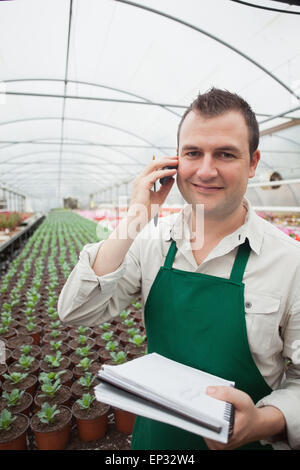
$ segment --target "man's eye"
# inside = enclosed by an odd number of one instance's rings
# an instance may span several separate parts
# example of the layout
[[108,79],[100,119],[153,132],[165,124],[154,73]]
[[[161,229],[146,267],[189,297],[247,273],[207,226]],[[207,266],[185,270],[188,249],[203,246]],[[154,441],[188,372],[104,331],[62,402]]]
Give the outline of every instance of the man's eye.
[[225,158],[229,159],[230,158],[235,158],[235,157],[234,155],[227,152],[221,152],[220,155]]
[[192,157],[197,155],[199,153],[196,151],[189,151],[191,152],[187,152],[186,155],[188,156],[192,156]]

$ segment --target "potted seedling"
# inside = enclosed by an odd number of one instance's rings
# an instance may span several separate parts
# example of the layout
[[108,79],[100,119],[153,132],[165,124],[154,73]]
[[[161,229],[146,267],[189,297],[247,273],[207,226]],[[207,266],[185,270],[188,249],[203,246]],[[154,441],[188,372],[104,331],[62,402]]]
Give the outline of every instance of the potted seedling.
[[102,332],[114,330],[114,326],[111,324],[113,323],[105,322],[96,327],[95,326],[95,330],[97,334],[100,333],[104,333]]
[[8,408],[14,413],[22,413],[28,416],[31,405],[33,401],[32,395],[31,395],[23,390],[20,390],[16,388],[9,392],[3,391],[2,396],[0,400],[0,409]]
[[93,333],[92,329],[90,327],[80,326],[79,327],[71,329],[69,333],[70,337],[75,338],[76,338],[80,335],[91,336]]
[[129,338],[133,338],[136,335],[141,333],[139,329],[139,328],[130,327],[127,331],[123,331],[119,336],[120,343],[124,346],[129,343]]
[[38,359],[33,356],[27,355],[22,353],[18,360],[14,362],[9,366],[8,370],[10,373],[13,372],[23,372],[36,375],[38,373],[40,366],[40,362]]
[[97,362],[93,361],[93,359],[90,359],[86,357],[82,359],[81,359],[79,363],[73,368],[73,371],[75,378],[79,378],[87,372],[96,373],[97,373],[101,366],[101,364]]
[[133,308],[136,310],[141,310],[142,306],[140,302],[136,301],[138,302],[132,303]]
[[46,355],[45,354],[44,359],[41,363],[41,370],[46,372],[56,370],[56,371],[65,369],[69,367],[71,362],[69,358],[65,356],[62,355],[61,351],[57,351],[55,355]]
[[55,329],[50,332],[44,334],[43,341],[45,343],[49,343],[54,340],[66,340],[67,336],[67,333],[64,331],[60,329]]
[[96,338],[96,344],[101,347],[105,347],[105,346],[109,340],[110,341],[113,340],[114,335],[114,331],[110,330],[111,331],[106,331]]
[[44,354],[45,355],[51,355],[52,353],[56,353],[59,351],[63,354],[64,354],[68,353],[69,349],[68,345],[64,344],[62,340],[54,340],[56,339],[50,341],[50,342],[41,347]]
[[111,363],[117,365],[121,364],[127,361],[127,352],[125,351],[119,351],[117,352],[110,352],[111,359]]
[[65,325],[62,324],[60,320],[54,320],[56,321],[51,321],[49,325],[45,326],[44,330],[46,334],[47,333],[50,332],[54,330],[57,330],[62,331],[66,329]]
[[69,439],[70,434],[72,414],[70,409],[68,407],[61,405],[59,406],[55,405],[51,406],[46,402],[42,405],[42,409],[33,415],[30,422],[30,426],[35,436],[36,443],[39,450],[61,450],[65,449]]
[[17,335],[17,331],[16,329],[2,323],[0,325],[0,340],[7,340]]
[[89,337],[85,335],[78,335],[80,336],[74,337],[69,342],[68,344],[70,348],[74,351],[79,347],[82,347],[88,345],[92,348],[96,345],[95,339]]
[[84,393],[88,393],[95,386],[99,383],[99,380],[97,379],[97,375],[93,375],[91,372],[86,372],[86,373],[73,383],[71,387],[71,391],[74,396],[78,398],[82,396]]
[[133,358],[138,357],[145,354],[146,352],[146,335],[142,335],[138,334],[130,338],[127,346],[125,346],[125,349],[128,353],[129,358]]
[[22,355],[35,357],[36,358],[38,359],[40,355],[40,348],[38,345],[28,344],[24,344],[20,347],[15,349],[12,354],[12,358],[16,360],[17,361]]
[[70,388],[65,386],[61,384],[60,378],[54,381],[49,380],[47,377],[40,377],[41,385],[41,389],[42,393],[38,393],[35,395],[34,402],[37,407],[40,408],[42,407],[43,403],[47,402],[51,405],[55,404],[60,405],[65,405],[67,406],[71,397],[71,393]]
[[129,331],[127,330],[134,327],[135,329],[138,325],[133,318],[127,318],[117,325],[117,330],[116,330],[118,334],[122,333],[124,331]]
[[17,372],[13,372],[8,374],[4,374],[3,376],[5,380],[2,385],[2,389],[9,392],[16,388],[23,390],[34,396],[35,387],[37,382],[37,377],[33,375],[27,373]]
[[28,334],[33,337],[33,344],[38,345],[40,344],[40,336],[42,331],[42,327],[38,325],[34,322],[32,321],[27,322],[24,327],[20,327],[19,331],[21,335],[22,334]]
[[21,413],[15,413],[14,415],[7,409],[3,409],[0,414],[0,450],[27,450],[26,437],[26,432],[28,428],[29,424],[29,418]]
[[77,348],[75,352],[71,354],[70,358],[71,360],[75,365],[79,363],[81,359],[88,357],[89,358],[93,360],[96,360],[98,357],[98,353],[95,351],[91,350],[91,348],[88,344],[87,346],[79,347]]
[[54,371],[48,372],[41,372],[38,378],[39,382],[42,383],[46,380],[48,380],[54,382],[59,378],[61,381],[62,385],[70,386],[73,375],[71,371],[67,369],[65,370]]
[[103,438],[107,432],[108,414],[110,407],[109,405],[102,403],[96,400],[95,396],[88,393],[82,395],[81,399],[76,400],[72,407],[72,413],[76,420],[78,433],[79,437],[82,441],[87,442]]

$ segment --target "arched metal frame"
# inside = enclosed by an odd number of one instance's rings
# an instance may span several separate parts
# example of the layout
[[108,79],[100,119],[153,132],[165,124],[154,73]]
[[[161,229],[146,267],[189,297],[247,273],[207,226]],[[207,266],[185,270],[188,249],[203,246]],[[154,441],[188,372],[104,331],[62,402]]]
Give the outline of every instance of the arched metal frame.
[[[98,182],[103,182],[103,179],[99,177],[99,178],[94,175],[94,173],[91,175],[86,175],[81,172],[82,171],[75,171],[71,173],[80,175],[80,179],[94,180],[98,185],[100,183]],[[33,171],[26,177],[27,183],[28,181],[32,182],[36,180],[34,176],[42,174],[45,172],[41,169],[37,169]],[[22,180],[22,175],[21,173],[18,177],[13,180],[22,188],[22,185],[19,185],[20,177]],[[47,173],[47,178],[49,181],[49,174],[53,173],[57,173],[57,171],[51,170],[50,169]],[[63,170],[62,169],[62,173],[68,172],[66,173],[71,176],[70,177],[72,180],[72,175],[70,175],[69,171]],[[45,186],[46,182],[43,181],[42,186]],[[79,184],[77,183],[76,181],[75,183],[73,178],[74,185]],[[101,186],[102,189],[105,186]]]
[[[79,118],[66,118],[63,120],[67,121],[82,122],[95,125],[107,127],[118,131],[136,138],[146,143],[155,149],[163,153],[164,148],[156,145],[150,141],[144,138],[139,135],[120,127],[114,126],[110,124],[102,123],[98,121],[91,120]],[[40,120],[40,121],[45,120],[61,120],[61,117],[53,117],[41,116],[43,117],[24,118],[11,121],[6,121],[0,122],[0,126],[33,121]],[[118,152],[123,154],[137,162],[139,161],[124,152],[118,151]],[[6,147],[5,146],[0,147],[0,151]],[[15,145],[13,144],[7,144],[10,145]]]
[[[168,107],[185,108],[187,106],[174,104],[167,105],[160,103],[154,102],[154,101],[139,95],[127,91],[123,89],[112,87],[101,84],[90,82],[75,80],[67,80],[68,83],[71,83],[85,85],[93,87],[97,87],[119,92],[139,99],[143,100],[145,104],[150,104],[154,105],[159,106],[169,112],[179,117],[180,115]],[[19,82],[36,81],[63,82],[65,81],[61,79],[35,78],[23,78],[21,79],[13,79],[3,80],[3,83],[15,83]],[[128,101],[128,103],[134,103],[139,104],[139,102]]]
[[[153,9],[144,5],[140,5],[134,2],[126,0],[114,0],[117,2],[126,4],[133,7],[139,8],[164,17],[181,24],[187,27],[195,30],[202,34],[203,34],[218,42],[244,58],[260,69],[268,75],[293,96],[300,100],[300,97],[281,80],[270,71],[247,55],[233,46],[208,32],[196,26],[186,22],[178,18],[158,10]],[[68,37],[67,54],[65,72],[65,80],[59,80],[64,82],[64,95],[59,97],[64,99],[62,118],[53,118],[56,119],[60,119],[62,124],[61,133],[61,142],[56,144],[60,145],[59,160],[59,174],[61,169],[63,151],[64,139],[64,121],[68,119],[65,118],[65,100],[68,98],[74,98],[66,96],[66,89],[68,82],[73,82],[68,80],[68,72],[69,52],[71,32],[72,16],[72,8],[73,0],[70,1]],[[300,105],[283,113],[277,114],[276,116],[272,116],[260,122],[263,123],[275,118],[285,116],[286,114],[294,111],[300,109]],[[114,127],[106,124],[85,120],[85,122],[108,126],[109,127]],[[157,104],[171,112],[173,111],[167,109],[167,105],[159,103],[161,104]],[[7,94],[19,94],[21,93],[7,92]],[[85,84],[93,85],[90,83],[85,81]],[[67,118],[70,120],[78,120],[73,118]],[[120,90],[115,89],[115,91],[125,92]],[[153,146],[155,148],[161,150],[163,149]],[[100,86],[102,85],[92,84],[95,86]],[[42,96],[40,93],[36,95]],[[148,143],[145,139],[141,139]],[[88,97],[83,98],[88,100]],[[5,146],[0,148],[2,150]],[[147,99],[143,98],[146,102]],[[26,92],[24,95],[28,95]],[[115,129],[121,130],[119,129],[115,127]],[[19,157],[13,157],[14,159]],[[153,104],[154,102],[148,104]],[[33,120],[38,118],[34,118]]]
[[[96,158],[99,162],[99,168],[101,165],[101,160],[105,161],[108,165],[116,166],[119,170],[120,166],[116,163],[111,162],[103,157],[100,157],[96,155],[94,155],[88,152],[84,152],[74,151],[70,152],[64,150],[64,154],[70,153],[74,154],[83,155]],[[0,164],[5,164],[9,165],[12,161],[18,160],[22,158],[34,155],[50,153],[54,153],[53,150],[40,150],[42,151],[38,151],[30,152],[12,157],[8,161],[2,162]],[[15,170],[9,170],[1,173],[2,177],[3,176]],[[135,173],[129,173],[129,176],[135,176]],[[112,171],[108,171],[109,173],[114,174]]]
[[272,78],[274,80],[282,87],[286,89],[289,93],[299,100],[300,98],[289,86],[282,81],[269,70],[246,54],[230,44],[214,35],[196,26],[181,19],[158,10],[127,0],[112,0],[119,3],[126,4],[133,7],[139,8],[144,10],[164,17],[181,24],[198,32],[207,36],[217,42],[228,48],[250,62]]

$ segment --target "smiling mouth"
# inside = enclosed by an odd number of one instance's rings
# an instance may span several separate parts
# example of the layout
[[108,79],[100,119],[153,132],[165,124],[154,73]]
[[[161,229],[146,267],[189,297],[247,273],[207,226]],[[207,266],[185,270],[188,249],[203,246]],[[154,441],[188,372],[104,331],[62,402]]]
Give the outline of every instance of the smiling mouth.
[[219,190],[223,189],[223,187],[211,186],[199,185],[192,183],[190,183],[200,191],[203,192],[215,192]]

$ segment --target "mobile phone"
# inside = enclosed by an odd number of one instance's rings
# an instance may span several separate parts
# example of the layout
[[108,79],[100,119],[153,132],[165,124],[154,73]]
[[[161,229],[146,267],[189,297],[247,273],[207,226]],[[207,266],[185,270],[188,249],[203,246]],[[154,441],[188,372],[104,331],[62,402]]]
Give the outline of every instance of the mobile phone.
[[[165,176],[167,177],[160,178],[159,181],[161,185],[162,185],[166,184],[169,180],[173,178],[173,176]],[[178,169],[178,165],[174,166],[169,166],[163,167],[163,170],[168,169]]]

